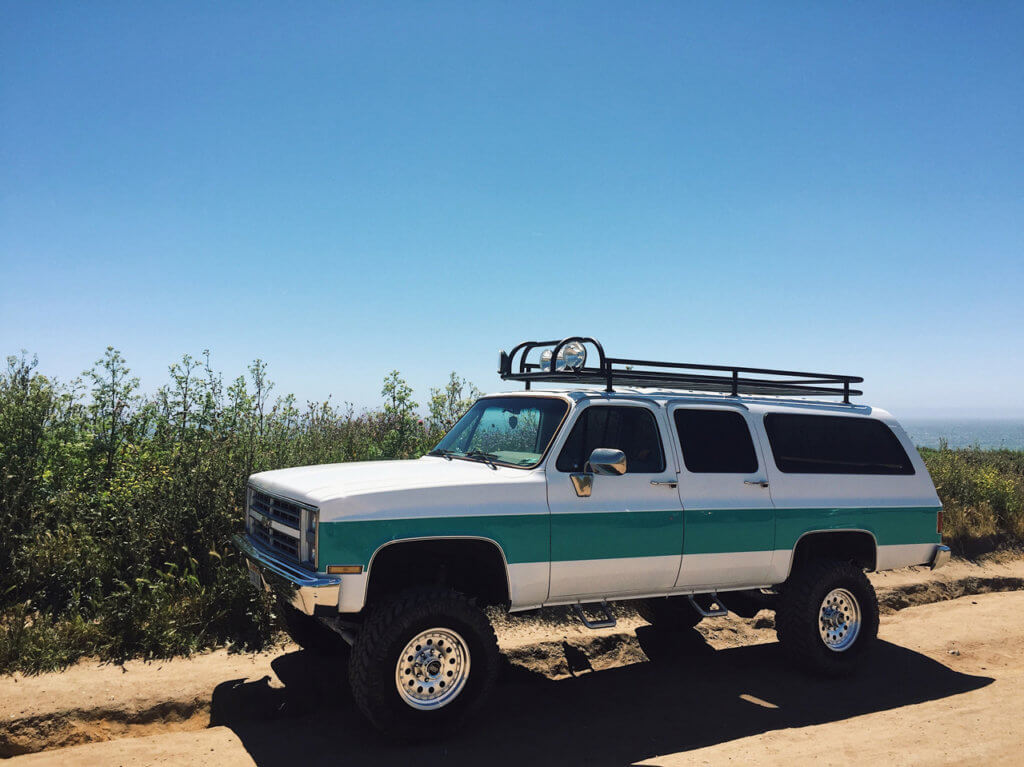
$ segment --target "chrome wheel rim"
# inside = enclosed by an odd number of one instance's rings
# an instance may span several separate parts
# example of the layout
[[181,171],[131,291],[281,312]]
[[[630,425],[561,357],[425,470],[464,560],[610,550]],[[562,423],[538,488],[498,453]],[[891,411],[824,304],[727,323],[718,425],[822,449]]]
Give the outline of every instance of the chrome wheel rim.
[[417,634],[405,647],[398,659],[396,667],[395,682],[401,698],[411,707],[421,710],[437,709],[451,703],[464,689],[470,670],[470,655],[467,643],[457,632],[446,628],[431,628]]
[[829,592],[823,600],[819,610],[818,625],[820,637],[828,649],[837,652],[842,652],[850,648],[858,637],[861,625],[861,613],[858,601],[848,589],[838,588]]

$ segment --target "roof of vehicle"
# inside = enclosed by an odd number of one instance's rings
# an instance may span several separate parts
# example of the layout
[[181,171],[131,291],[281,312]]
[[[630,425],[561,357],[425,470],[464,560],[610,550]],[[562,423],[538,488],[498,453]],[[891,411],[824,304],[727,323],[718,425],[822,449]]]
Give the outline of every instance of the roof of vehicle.
[[740,408],[753,412],[804,412],[811,411],[839,415],[868,416],[883,419],[893,418],[887,411],[867,405],[809,399],[772,396],[727,395],[695,391],[630,387],[618,387],[615,391],[609,392],[594,388],[538,389],[491,393],[485,396],[545,397],[556,396],[567,398],[577,402],[629,400],[640,400],[663,406],[669,403],[687,402],[697,405]]

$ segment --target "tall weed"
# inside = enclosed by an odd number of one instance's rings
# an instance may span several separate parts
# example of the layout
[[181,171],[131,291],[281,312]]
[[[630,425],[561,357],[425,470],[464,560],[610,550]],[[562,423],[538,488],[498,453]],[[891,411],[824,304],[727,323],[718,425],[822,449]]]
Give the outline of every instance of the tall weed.
[[920,448],[921,452],[944,506],[944,539],[958,554],[973,555],[997,548],[1024,546],[1024,452],[1007,450],[943,449]]

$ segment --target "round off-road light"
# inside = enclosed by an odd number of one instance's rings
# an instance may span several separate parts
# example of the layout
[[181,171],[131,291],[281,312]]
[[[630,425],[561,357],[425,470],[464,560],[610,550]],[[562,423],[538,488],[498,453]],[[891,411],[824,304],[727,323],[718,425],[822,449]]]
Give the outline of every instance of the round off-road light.
[[[566,369],[575,370],[582,368],[586,360],[586,350],[582,343],[573,341],[562,347],[555,362],[555,371],[561,371]],[[552,350],[545,350],[540,356],[541,369],[545,371],[551,371]]]
[[560,350],[556,366],[559,369],[567,368],[571,370],[578,370],[584,366],[586,359],[586,350],[582,343],[574,341],[567,344]]

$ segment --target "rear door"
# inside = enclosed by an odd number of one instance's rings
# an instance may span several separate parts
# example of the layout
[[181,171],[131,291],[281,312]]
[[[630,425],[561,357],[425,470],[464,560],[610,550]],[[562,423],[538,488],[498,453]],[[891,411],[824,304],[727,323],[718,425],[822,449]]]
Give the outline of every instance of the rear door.
[[[682,543],[682,512],[676,490],[676,457],[662,409],[642,402],[617,401],[613,403],[591,403],[579,412],[570,430],[557,447],[547,468],[548,498],[551,515],[551,599],[602,597],[670,591],[678,573]],[[594,475],[589,497],[578,495],[571,475],[583,473],[587,460],[594,448],[610,448],[624,451],[628,469],[622,476]]]
[[769,490],[764,458],[751,415],[745,408],[672,403],[668,406],[674,439],[682,457],[679,479],[679,495],[684,511],[684,536],[682,562],[676,586],[682,588],[757,585],[767,583],[774,546],[775,513]]

